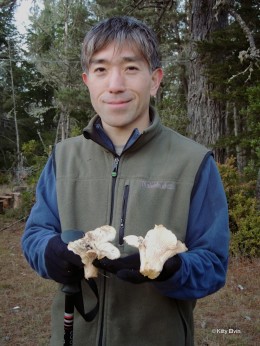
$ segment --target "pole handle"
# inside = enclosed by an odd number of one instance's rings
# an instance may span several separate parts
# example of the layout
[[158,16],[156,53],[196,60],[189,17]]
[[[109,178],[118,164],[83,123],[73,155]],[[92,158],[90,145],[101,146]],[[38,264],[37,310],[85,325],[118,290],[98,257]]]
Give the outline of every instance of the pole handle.
[[67,295],[73,295],[80,292],[81,291],[80,286],[80,282],[78,282],[76,283],[63,285],[63,288],[62,286],[61,291]]

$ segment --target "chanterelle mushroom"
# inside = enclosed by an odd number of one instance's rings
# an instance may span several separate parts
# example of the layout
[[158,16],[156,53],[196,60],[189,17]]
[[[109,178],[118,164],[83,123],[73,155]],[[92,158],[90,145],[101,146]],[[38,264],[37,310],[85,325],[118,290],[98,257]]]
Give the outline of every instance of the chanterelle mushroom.
[[140,236],[130,235],[123,238],[129,246],[138,247],[140,254],[140,272],[145,276],[151,279],[158,277],[163,268],[163,266],[167,259],[179,253],[184,252],[188,250],[184,243],[178,240],[174,233],[166,228],[162,225],[155,225],[155,229],[149,230],[144,238]]
[[101,260],[104,256],[110,259],[116,259],[120,257],[120,251],[112,244],[109,242],[114,240],[116,235],[116,230],[111,226],[105,225],[90,231],[88,231],[83,238],[69,243],[67,248],[72,251],[76,254],[80,256],[82,261],[84,265],[84,275],[86,279],[98,276],[98,270],[92,263],[96,258]]

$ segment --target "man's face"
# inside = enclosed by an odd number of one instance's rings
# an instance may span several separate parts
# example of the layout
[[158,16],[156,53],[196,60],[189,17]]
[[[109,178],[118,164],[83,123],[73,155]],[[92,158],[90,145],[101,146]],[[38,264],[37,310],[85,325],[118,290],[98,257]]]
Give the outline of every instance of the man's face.
[[158,69],[152,72],[149,69],[148,64],[139,51],[126,43],[123,47],[118,48],[118,46],[112,43],[94,54],[91,59],[88,73],[83,73],[83,80],[89,90],[92,104],[96,112],[101,118],[103,126],[108,135],[116,130],[119,135],[124,132],[126,136],[131,134],[133,129],[138,128],[140,132],[145,129],[149,124],[149,108],[150,96],[155,96],[162,78],[162,70]]

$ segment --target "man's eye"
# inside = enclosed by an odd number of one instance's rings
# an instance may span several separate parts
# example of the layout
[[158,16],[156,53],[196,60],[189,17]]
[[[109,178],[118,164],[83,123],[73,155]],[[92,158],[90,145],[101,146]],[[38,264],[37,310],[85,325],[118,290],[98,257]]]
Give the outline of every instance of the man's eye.
[[136,71],[139,69],[135,66],[129,66],[128,65],[127,70],[132,71]]
[[95,74],[96,73],[100,73],[105,72],[105,68],[101,67],[98,67],[94,69]]

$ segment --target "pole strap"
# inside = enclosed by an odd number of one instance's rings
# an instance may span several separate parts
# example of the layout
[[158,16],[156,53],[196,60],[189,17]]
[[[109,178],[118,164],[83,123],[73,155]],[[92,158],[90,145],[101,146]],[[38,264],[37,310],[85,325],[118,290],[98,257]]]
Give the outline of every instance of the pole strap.
[[96,282],[92,279],[85,280],[95,295],[97,299],[97,303],[93,309],[86,313],[84,307],[84,303],[82,289],[80,284],[80,289],[78,293],[74,294],[73,293],[74,304],[77,310],[84,319],[85,321],[90,322],[95,318],[98,312],[99,308],[99,297],[98,288]]

